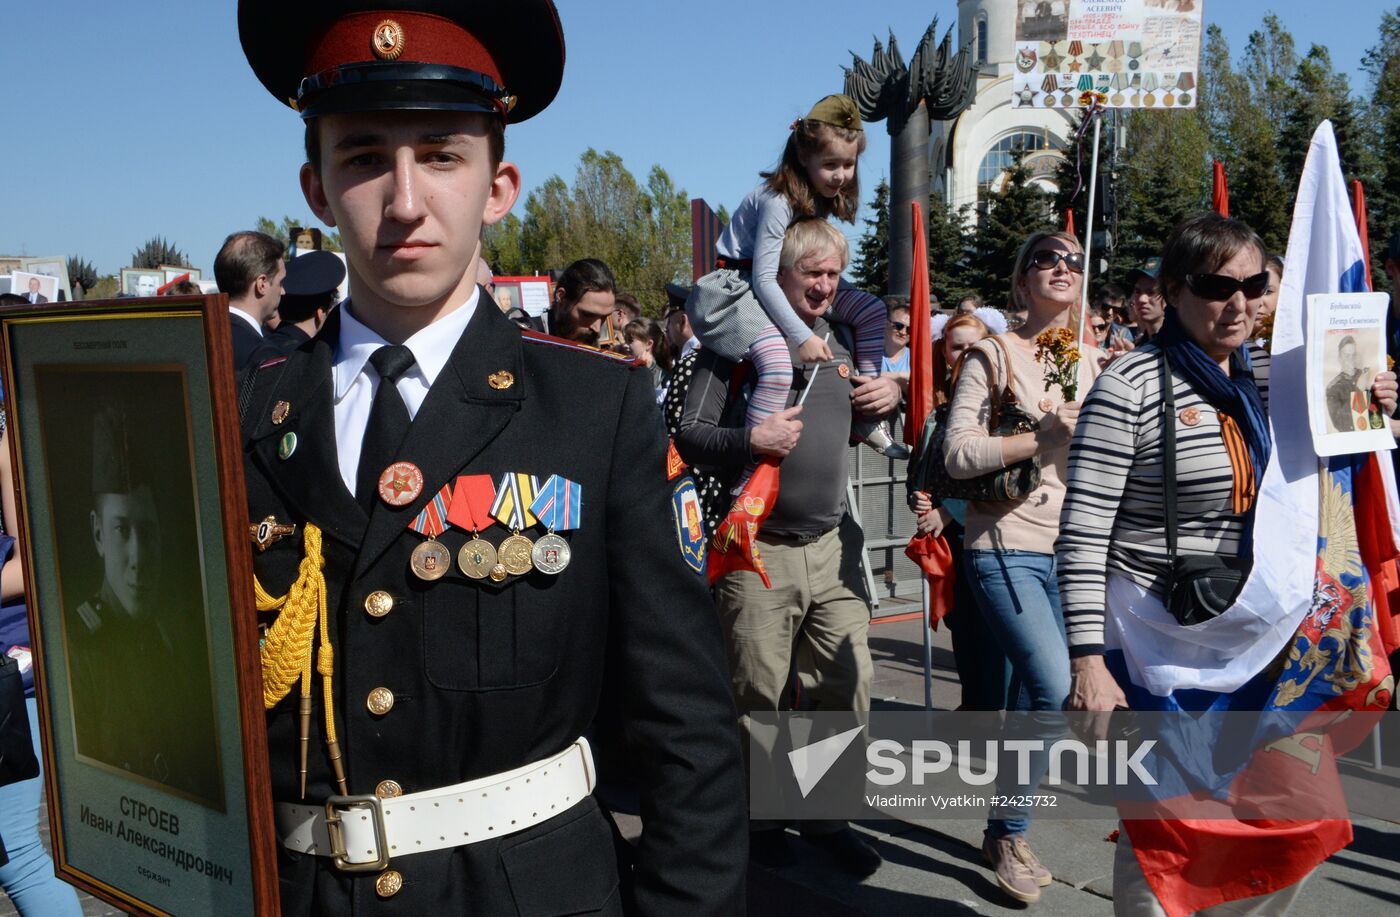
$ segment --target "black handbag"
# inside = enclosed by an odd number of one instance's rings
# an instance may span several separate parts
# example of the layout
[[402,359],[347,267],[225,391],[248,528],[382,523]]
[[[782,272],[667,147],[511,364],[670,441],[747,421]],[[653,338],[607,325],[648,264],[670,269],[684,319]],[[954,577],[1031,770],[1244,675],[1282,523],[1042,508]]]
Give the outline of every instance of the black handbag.
[[[944,444],[947,428],[947,411],[940,417],[936,412],[930,420],[938,420],[937,426],[928,435],[928,447],[920,458],[928,466],[921,472],[929,493],[937,500],[950,499],[987,502],[1023,499],[1038,487],[1041,481],[1040,456],[1034,456],[1004,468],[969,479],[954,478],[948,473],[944,457]],[[1009,356],[1002,341],[993,336],[993,342],[1006,368],[1004,388],[997,383],[995,362],[989,360],[991,409],[988,426],[991,437],[1002,437],[1037,431],[1039,423],[1020,407],[1012,384]],[[957,373],[952,386],[956,387]]]
[[40,774],[39,763],[34,753],[25,700],[22,675],[18,663],[0,653],[0,786],[34,778]]
[[1163,497],[1169,569],[1166,588],[1167,608],[1180,625],[1189,626],[1203,623],[1220,615],[1230,608],[1238,597],[1252,568],[1252,559],[1238,556],[1204,555],[1177,556],[1178,532],[1176,478],[1176,413],[1169,358],[1162,350],[1161,381],[1163,392]]

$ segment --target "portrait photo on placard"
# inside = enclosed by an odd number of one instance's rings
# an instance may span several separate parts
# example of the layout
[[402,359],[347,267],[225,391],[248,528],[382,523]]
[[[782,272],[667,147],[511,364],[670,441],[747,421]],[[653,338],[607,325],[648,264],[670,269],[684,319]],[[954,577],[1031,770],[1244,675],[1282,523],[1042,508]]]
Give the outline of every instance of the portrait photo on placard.
[[1380,369],[1374,356],[1380,344],[1380,332],[1375,328],[1355,329],[1327,329],[1323,352],[1324,376],[1326,380],[1326,410],[1329,433],[1348,433],[1366,431],[1372,429],[1371,388]]
[[25,298],[27,302],[38,305],[59,302],[59,280],[55,277],[23,271],[16,271],[11,274],[11,291]]
[[121,269],[121,292],[123,296],[144,297],[153,297],[157,295],[157,291],[165,282],[165,275],[163,270]]
[[89,365],[35,365],[34,376],[40,430],[48,473],[62,621],[72,703],[73,737],[79,759],[125,773],[221,812],[225,806],[211,674],[210,649],[185,378],[181,366]]
[[1070,13],[1070,0],[1018,0],[1015,38],[1017,42],[1036,41],[1057,42],[1067,39]]

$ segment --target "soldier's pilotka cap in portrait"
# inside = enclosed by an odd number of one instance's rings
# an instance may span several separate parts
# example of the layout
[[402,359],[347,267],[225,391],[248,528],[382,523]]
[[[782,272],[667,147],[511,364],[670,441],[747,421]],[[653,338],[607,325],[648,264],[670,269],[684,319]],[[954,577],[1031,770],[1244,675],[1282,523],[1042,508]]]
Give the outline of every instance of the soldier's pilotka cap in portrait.
[[240,0],[238,12],[240,39],[246,56],[257,77],[273,96],[308,119],[327,114],[389,110],[439,110],[497,113],[510,124],[524,121],[544,110],[559,91],[564,67],[564,41],[558,15],[552,0],[509,0],[503,3],[466,0],[315,0],[289,4],[281,0]]
[[143,434],[134,427],[130,409],[121,404],[110,404],[98,410],[93,419],[92,454],[92,493],[94,497],[103,494],[127,495],[143,484],[150,484],[151,456],[140,456]]

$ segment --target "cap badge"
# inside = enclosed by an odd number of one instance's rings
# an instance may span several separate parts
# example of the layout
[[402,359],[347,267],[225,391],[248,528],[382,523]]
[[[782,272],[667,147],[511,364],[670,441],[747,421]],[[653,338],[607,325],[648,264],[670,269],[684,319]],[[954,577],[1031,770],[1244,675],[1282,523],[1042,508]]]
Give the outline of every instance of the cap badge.
[[404,49],[405,34],[401,25],[394,20],[386,19],[375,26],[371,42],[373,53],[379,60],[397,60]]
[[488,383],[492,389],[499,390],[505,390],[511,388],[515,382],[515,378],[511,372],[505,370],[501,370],[492,374],[488,378]]

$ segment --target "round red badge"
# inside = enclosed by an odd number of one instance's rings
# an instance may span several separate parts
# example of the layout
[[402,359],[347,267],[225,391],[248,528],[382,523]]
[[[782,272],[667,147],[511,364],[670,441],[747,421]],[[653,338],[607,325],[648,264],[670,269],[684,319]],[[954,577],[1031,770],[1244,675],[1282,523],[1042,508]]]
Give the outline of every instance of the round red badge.
[[378,481],[378,489],[381,499],[387,504],[394,507],[401,507],[413,503],[423,491],[424,479],[421,470],[411,462],[396,462],[385,469],[381,474]]
[[1193,427],[1199,424],[1201,420],[1201,413],[1199,409],[1195,408],[1186,408],[1180,413],[1179,418],[1184,425]]
[[1049,413],[1054,407],[1054,402],[1049,397],[1045,397],[1040,401],[1038,406],[1042,412]]
[[838,365],[837,371],[839,376],[844,379],[850,377],[850,367],[843,363]]

